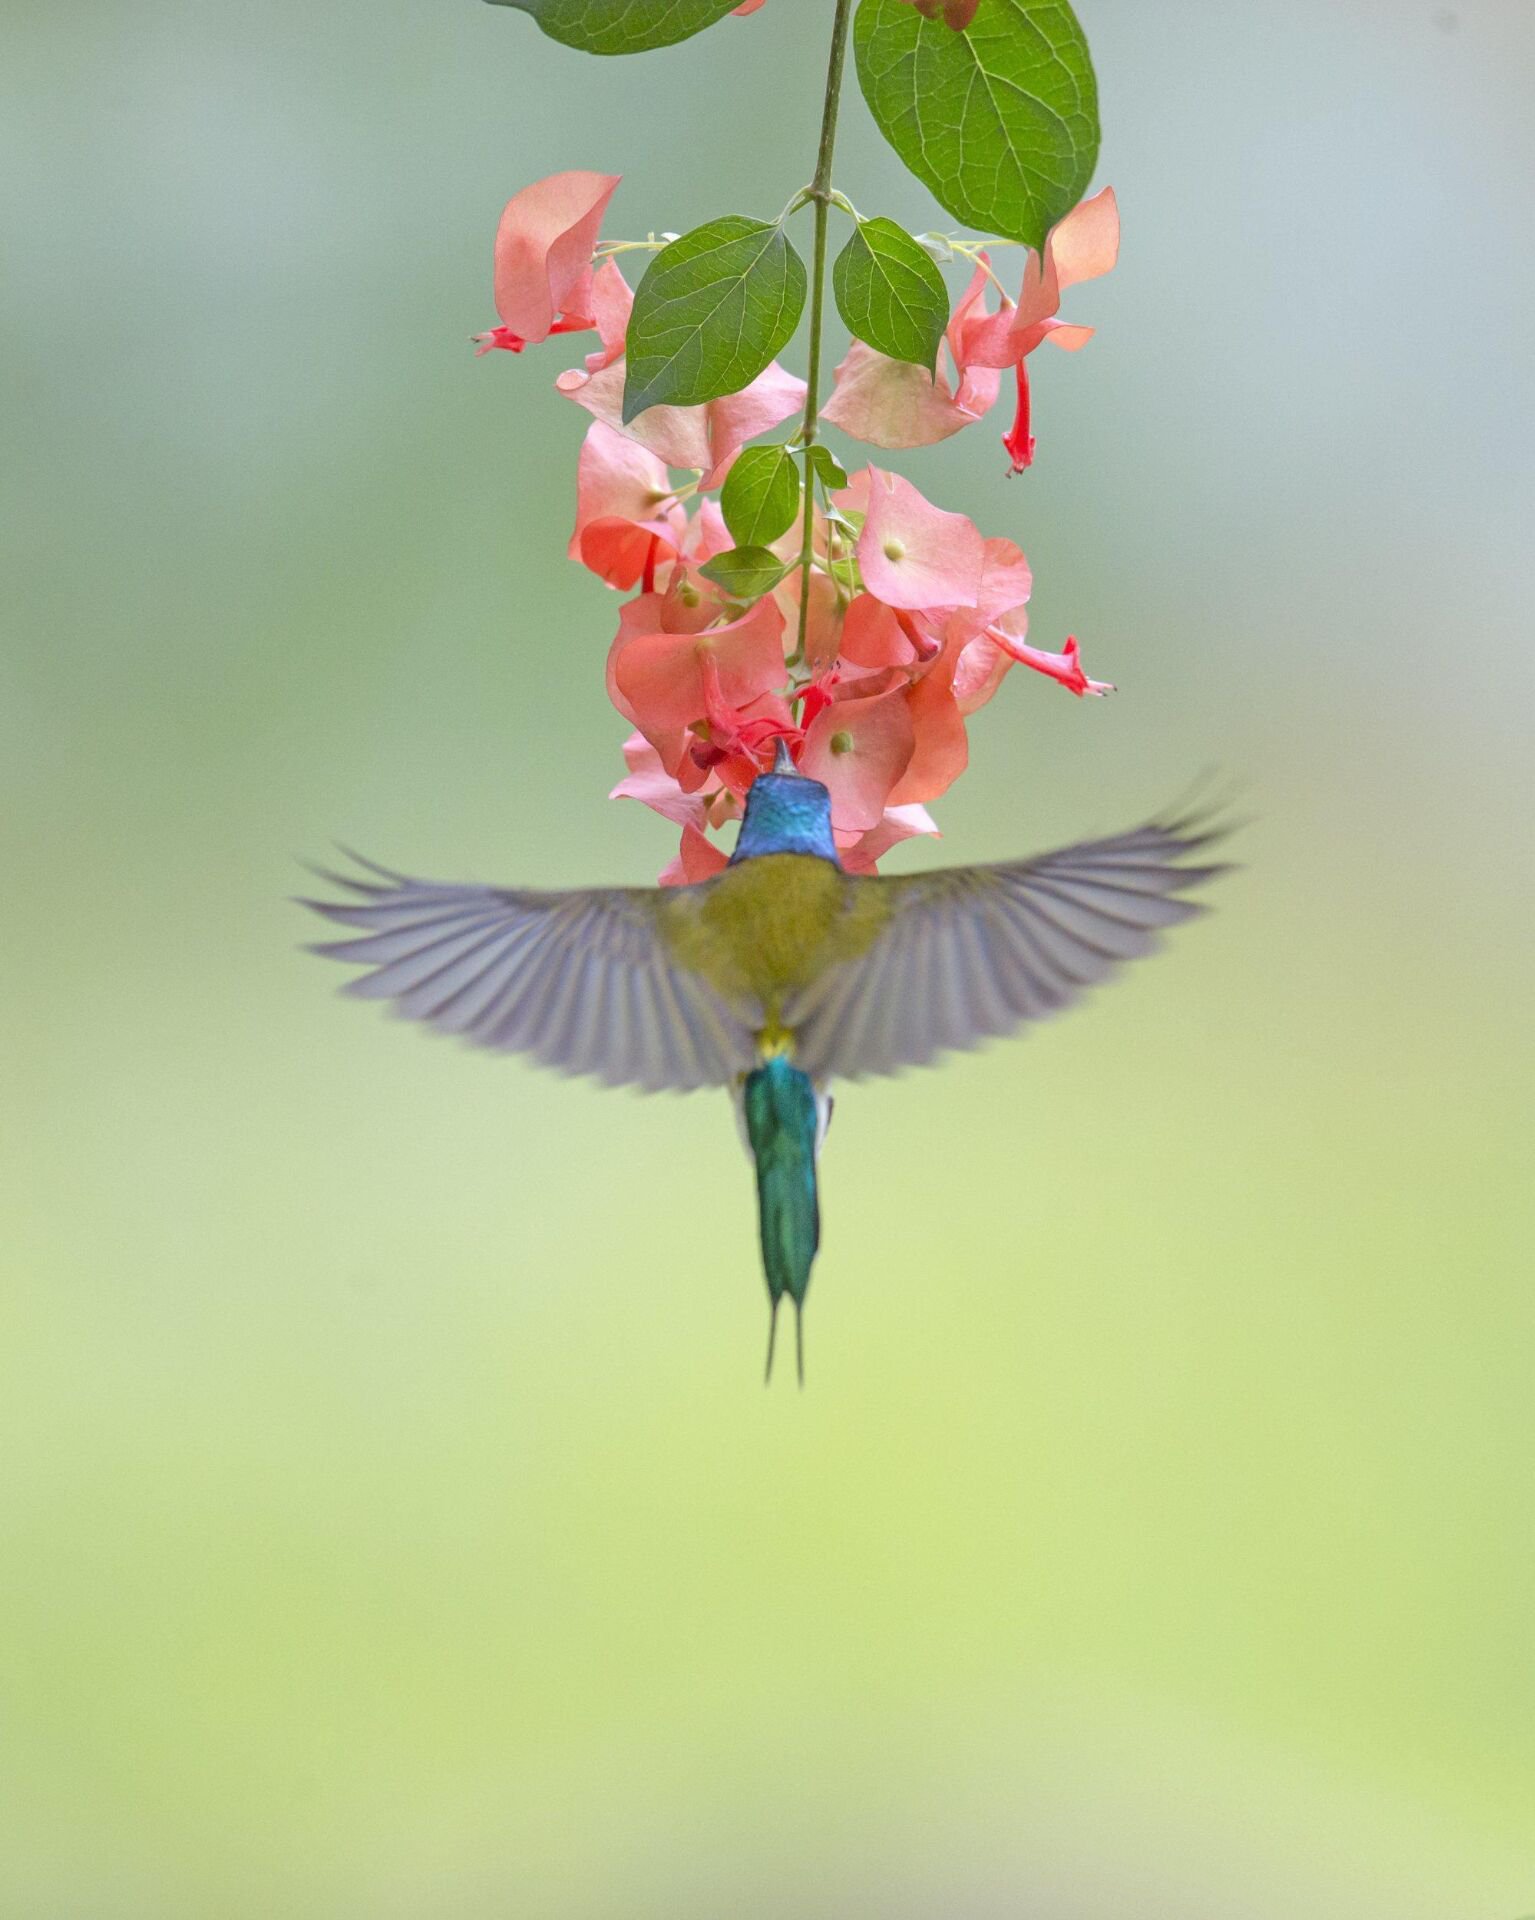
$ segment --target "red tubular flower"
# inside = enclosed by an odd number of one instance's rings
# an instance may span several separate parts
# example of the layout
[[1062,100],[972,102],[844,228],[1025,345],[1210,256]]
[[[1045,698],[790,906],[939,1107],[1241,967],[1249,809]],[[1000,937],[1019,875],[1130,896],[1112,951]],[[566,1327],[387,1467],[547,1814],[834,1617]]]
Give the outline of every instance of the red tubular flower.
[[1024,471],[1033,463],[1036,442],[1031,430],[1031,399],[1028,374],[1025,360],[1020,358],[1015,367],[1017,399],[1014,421],[1009,431],[1002,436],[1002,443],[1010,458],[1010,471],[1015,474]]
[[965,350],[972,365],[1016,369],[1017,404],[1013,426],[1002,439],[1016,474],[1032,463],[1035,443],[1031,430],[1027,357],[1046,339],[1066,351],[1078,351],[1091,337],[1092,329],[1057,319],[1062,295],[1069,286],[1110,272],[1117,259],[1120,234],[1117,204],[1112,188],[1082,202],[1047,234],[1043,256],[1029,252],[1018,302],[993,315],[978,315],[966,328]]
[[1114,684],[1090,680],[1081,668],[1078,642],[1074,636],[1069,636],[1060,654],[1037,649],[1009,636],[1000,625],[987,630],[989,636],[1014,659],[1057,681],[1077,696],[1101,696],[1116,691]]

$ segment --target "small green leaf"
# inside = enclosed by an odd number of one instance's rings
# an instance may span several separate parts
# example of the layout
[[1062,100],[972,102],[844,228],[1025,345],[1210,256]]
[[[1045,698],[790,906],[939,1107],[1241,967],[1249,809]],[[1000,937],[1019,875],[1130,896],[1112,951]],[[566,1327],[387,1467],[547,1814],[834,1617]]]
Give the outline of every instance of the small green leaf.
[[806,288],[805,268],[777,224],[728,215],[686,233],[654,256],[637,290],[627,335],[627,367],[623,421],[656,404],[694,405],[742,390],[763,371],[791,338],[803,308]]
[[789,530],[798,515],[801,498],[800,473],[787,449],[781,446],[761,446],[744,448],[732,463],[721,493],[720,504],[727,525],[739,548],[763,548]]
[[1099,147],[1096,83],[1085,38],[1067,0],[980,0],[972,23],[962,33],[924,17],[905,0],[861,0],[854,30],[859,82],[877,124],[896,153],[950,213],[969,226],[1041,248],[1047,230],[1076,204],[1090,182]]
[[762,546],[739,546],[712,558],[699,569],[702,574],[724,589],[731,598],[742,601],[756,600],[776,586],[789,569],[775,554]]
[[515,6],[528,13],[547,35],[566,45],[599,55],[628,54],[671,45],[696,33],[728,14],[739,0],[492,0],[492,4]]
[[811,468],[820,478],[825,487],[833,490],[846,487],[848,483],[847,473],[826,447],[814,442],[807,451]]
[[933,369],[949,315],[948,291],[935,263],[912,236],[888,218],[861,219],[833,266],[833,284],[839,313],[853,335],[887,357]]

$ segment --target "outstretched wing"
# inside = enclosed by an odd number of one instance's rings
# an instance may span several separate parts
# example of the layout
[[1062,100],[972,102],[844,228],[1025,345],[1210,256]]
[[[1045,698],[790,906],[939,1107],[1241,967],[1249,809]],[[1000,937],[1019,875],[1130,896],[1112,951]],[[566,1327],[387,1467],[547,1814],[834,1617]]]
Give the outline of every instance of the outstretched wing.
[[1120,963],[1155,950],[1160,931],[1202,910],[1179,895],[1226,869],[1179,864],[1221,836],[1194,820],[1150,824],[1128,834],[1074,846],[1031,859],[855,883],[885,890],[889,921],[866,951],[830,970],[783,1010],[782,1020],[795,1034],[795,1062],[816,1081],[894,1072],[903,1066],[925,1064],[946,1049],[966,1049],[1071,1005],[1085,989],[1113,976]]
[[396,1012],[490,1049],[524,1052],[556,1070],[654,1090],[728,1085],[755,1063],[752,1033],[744,1020],[701,977],[669,961],[658,927],[667,897],[655,889],[602,889],[550,892],[423,882],[365,864],[379,882],[324,875],[360,898],[307,904],[331,920],[362,929],[362,937],[320,944],[316,952],[369,969],[342,990],[358,997],[393,1000]]

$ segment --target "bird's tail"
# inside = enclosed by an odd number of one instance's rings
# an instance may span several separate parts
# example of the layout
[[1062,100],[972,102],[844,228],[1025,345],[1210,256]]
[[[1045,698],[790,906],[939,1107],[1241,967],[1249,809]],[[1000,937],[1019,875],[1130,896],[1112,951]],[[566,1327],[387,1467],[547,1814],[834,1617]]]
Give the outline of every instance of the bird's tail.
[[822,1113],[810,1078],[781,1055],[770,1058],[746,1078],[743,1097],[745,1128],[756,1167],[761,1251],[772,1312],[766,1372],[771,1377],[778,1308],[786,1294],[795,1304],[798,1375],[803,1384],[802,1309],[820,1239],[816,1163]]

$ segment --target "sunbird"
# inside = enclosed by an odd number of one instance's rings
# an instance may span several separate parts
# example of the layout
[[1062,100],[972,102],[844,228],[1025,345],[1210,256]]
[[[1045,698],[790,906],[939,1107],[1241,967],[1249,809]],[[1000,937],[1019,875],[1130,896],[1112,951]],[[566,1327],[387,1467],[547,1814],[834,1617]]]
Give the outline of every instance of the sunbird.
[[355,997],[392,1000],[397,1012],[489,1049],[526,1053],[549,1068],[649,1090],[730,1089],[756,1169],[760,1246],[771,1310],[766,1376],[771,1377],[778,1310],[785,1295],[795,1304],[797,1369],[803,1383],[803,1307],[820,1240],[818,1161],[833,1109],[830,1083],[930,1063],[941,1051],[966,1049],[1062,1010],[1127,960],[1153,951],[1163,930],[1202,910],[1184,894],[1227,869],[1186,863],[1225,831],[1195,812],[1024,859],[891,877],[849,875],[839,863],[827,786],[797,772],[782,740],[772,769],[751,784],[737,841],[725,870],[695,885],[543,891],[420,881],[358,859],[373,879],[323,875],[359,898],[305,903],[331,920],[363,929],[362,937],[321,943],[313,950],[369,969],[342,988]]

